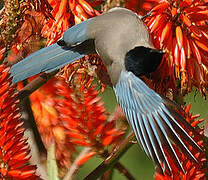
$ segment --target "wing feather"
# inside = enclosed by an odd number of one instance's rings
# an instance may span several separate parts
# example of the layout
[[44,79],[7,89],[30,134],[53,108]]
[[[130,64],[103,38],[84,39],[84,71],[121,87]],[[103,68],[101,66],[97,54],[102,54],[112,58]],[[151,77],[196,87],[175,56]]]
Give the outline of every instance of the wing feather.
[[[126,116],[128,121],[132,127],[138,141],[141,146],[148,156],[153,159],[156,164],[162,171],[171,172],[172,170],[171,166],[165,153],[164,148],[172,155],[174,161],[179,168],[184,172],[184,170],[176,153],[173,147],[172,143],[178,145],[181,150],[192,160],[197,161],[194,156],[188,148],[186,144],[188,144],[199,150],[202,150],[198,145],[192,138],[183,128],[180,124],[185,125],[189,129],[194,130],[191,125],[187,123],[185,119],[176,112],[173,105],[170,100],[165,100],[161,97],[155,92],[151,89],[140,79],[130,72],[125,71],[121,71],[119,79],[117,83],[114,87],[114,89],[117,99],[123,110]],[[183,142],[184,139],[187,142]],[[172,106],[167,106],[170,104]]]

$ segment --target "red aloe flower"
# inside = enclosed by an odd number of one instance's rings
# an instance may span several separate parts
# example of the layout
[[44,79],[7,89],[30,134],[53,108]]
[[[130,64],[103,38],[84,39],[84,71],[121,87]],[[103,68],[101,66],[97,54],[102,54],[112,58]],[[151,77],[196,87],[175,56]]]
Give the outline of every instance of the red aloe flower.
[[142,15],[144,15],[148,12],[156,5],[157,5],[160,0],[127,0],[126,3],[125,7],[134,11]]
[[52,0],[48,1],[53,8],[52,13],[53,18],[50,18],[44,26],[42,30],[42,35],[47,38],[48,38],[47,45],[50,45],[57,41],[63,34],[67,29],[74,25],[74,22],[77,23],[100,14],[99,13],[98,11],[93,9],[89,3],[84,0]]
[[[206,174],[207,170],[206,165],[207,162],[205,152],[199,152],[194,149],[190,146],[189,147],[190,150],[194,155],[198,162],[198,163],[189,161],[189,158],[179,151],[178,147],[175,144],[174,148],[176,153],[177,153],[183,167],[185,171],[185,173],[181,172],[175,165],[175,164],[172,160],[171,155],[167,153],[168,160],[170,164],[173,168],[173,175],[172,177],[167,174],[160,174],[160,172],[156,172],[155,179],[158,180],[194,180],[192,179],[201,180],[205,180],[206,178]],[[199,114],[193,115],[189,112],[190,108],[190,103],[185,109],[185,115],[187,122],[188,122],[197,130],[199,134],[193,136],[193,133],[193,132],[187,130],[187,132],[194,137],[193,138],[202,149],[204,149],[203,140],[202,142],[203,134],[203,130],[198,127],[196,127],[198,124],[204,120],[202,119],[196,119],[200,116]]]
[[[8,51],[12,49],[12,54],[11,52],[8,59],[12,61],[16,61],[16,57],[20,58],[20,56],[25,57],[28,53],[28,48],[31,54],[31,44],[34,44],[34,41],[38,42],[40,35],[40,28],[43,24],[39,19],[46,17],[53,17],[50,13],[51,8],[47,0],[20,1],[6,0],[3,2],[4,7],[0,11],[0,27],[1,31],[0,42],[1,45],[0,50],[0,59],[1,61],[3,51]],[[28,47],[29,44],[29,49]]]
[[[76,80],[74,82],[73,88],[70,88],[61,84],[57,84],[58,94],[63,97],[66,97],[66,99],[59,99],[58,104],[59,110],[62,114],[62,119],[66,124],[69,130],[67,133],[70,135],[74,144],[82,146],[90,147],[91,151],[83,157],[85,159],[84,162],[97,153],[104,157],[105,147],[114,144],[116,144],[120,138],[124,133],[123,131],[116,128],[116,122],[117,118],[111,118],[111,120],[108,120],[106,115],[104,106],[100,99],[102,99],[98,95],[95,85],[91,85],[90,87],[82,86],[82,84],[78,84]],[[77,80],[83,78],[82,74],[77,74],[76,76]],[[79,162],[83,161],[82,158]]]
[[31,102],[31,106],[37,126],[43,142],[46,148],[47,149],[48,149],[52,141],[54,141],[56,145],[56,157],[58,164],[60,172],[60,176],[64,175],[67,169],[71,165],[72,161],[72,154],[75,150],[74,145],[72,144],[70,136],[67,134],[67,130],[64,123],[62,119],[62,115],[59,111],[57,107],[58,106],[57,101],[57,99],[61,98],[57,95],[56,83],[63,83],[65,82],[60,82],[55,78],[53,78],[50,80],[44,85],[33,93],[30,97]]
[[4,60],[3,59],[3,55],[5,51],[5,48],[4,47],[0,47],[0,61]]
[[29,164],[30,154],[29,156],[30,151],[29,146],[27,142],[27,139],[23,137],[24,133],[24,128],[22,127],[23,123],[20,119],[19,109],[18,109],[17,105],[19,101],[17,99],[17,94],[14,93],[15,89],[11,84],[11,78],[9,78],[9,72],[8,74],[9,69],[5,65],[1,65],[0,68],[0,126],[0,165],[1,163],[0,170],[0,179],[13,179],[17,180],[22,179],[38,179],[38,177],[35,173],[36,167]]
[[41,30],[43,26],[45,18],[42,13],[31,10],[33,11],[29,11],[25,12],[24,21],[23,23],[16,34],[16,38],[14,39],[11,47],[10,52],[7,59],[8,59],[8,62],[13,63],[14,63],[25,57],[29,54],[39,49],[41,45]]
[[145,14],[151,10],[154,6],[158,4],[159,1],[162,1],[160,0],[143,0],[143,2],[141,6],[142,10],[144,11],[145,9]]
[[[170,80],[174,81],[175,78],[181,80],[181,89],[191,91],[192,86],[196,86],[204,95],[205,90],[208,86],[208,63],[207,59],[208,55],[208,27],[207,23],[208,15],[208,7],[206,2],[204,1],[195,0],[191,1],[187,0],[182,1],[174,0],[169,0],[171,1],[163,0],[151,10],[151,15],[147,17],[145,21],[147,25],[152,36],[153,42],[156,48],[165,50],[167,53],[164,59],[164,61],[160,69],[161,73],[162,79],[160,76],[157,80],[162,82],[165,78],[170,81]],[[166,71],[168,66],[169,72]]]
[[[31,95],[31,100],[32,108],[36,122],[44,144],[45,144],[47,148],[53,138],[56,144],[56,155],[59,165],[62,169],[69,167],[72,160],[72,153],[74,150],[75,145],[86,146],[93,149],[79,161],[79,164],[86,161],[95,154],[98,153],[102,155],[106,146],[116,143],[123,133],[124,132],[116,128],[116,118],[108,122],[105,113],[105,109],[102,102],[100,102],[100,98],[97,91],[92,83],[94,79],[93,74],[93,68],[90,63],[80,61],[83,63],[77,62],[72,65],[66,67],[59,74],[58,79],[54,78]],[[68,82],[70,86],[64,81],[65,77]]]

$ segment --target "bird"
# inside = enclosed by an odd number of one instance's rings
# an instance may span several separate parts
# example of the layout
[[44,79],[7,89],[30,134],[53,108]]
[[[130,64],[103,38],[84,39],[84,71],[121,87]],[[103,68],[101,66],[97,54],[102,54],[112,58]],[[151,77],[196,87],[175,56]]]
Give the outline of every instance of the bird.
[[175,152],[173,144],[180,148],[181,151],[195,163],[197,160],[187,146],[190,145],[198,151],[203,151],[200,147],[189,134],[185,131],[183,127],[194,132],[195,130],[177,111],[174,107],[181,108],[177,104],[167,98],[160,95],[146,85],[140,76],[149,76],[150,73],[156,71],[162,60],[164,52],[156,49],[153,45],[147,29],[140,16],[130,10],[125,8],[115,7],[99,16],[94,17],[73,26],[64,32],[63,37],[53,44],[47,47],[41,49],[28,56],[21,61],[13,65],[10,70],[12,78],[12,82],[15,83],[42,72],[51,72],[61,68],[89,54],[98,54],[106,67],[118,102],[135,134],[137,141],[147,156],[153,160],[157,168],[163,173],[172,173],[173,169],[169,161],[166,153],[164,147],[171,156],[176,166],[185,173],[184,169],[176,152]]

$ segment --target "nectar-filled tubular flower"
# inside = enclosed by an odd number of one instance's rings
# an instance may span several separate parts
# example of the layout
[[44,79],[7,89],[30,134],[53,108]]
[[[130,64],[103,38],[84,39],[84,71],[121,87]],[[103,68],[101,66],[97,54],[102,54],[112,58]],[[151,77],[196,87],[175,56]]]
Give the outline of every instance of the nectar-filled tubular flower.
[[11,82],[11,78],[9,78],[9,69],[3,63],[0,67],[0,179],[24,180],[29,179],[31,180],[38,179],[38,175],[35,175],[36,167],[29,164],[30,154],[30,149],[26,138],[24,138],[24,132],[23,123],[20,119],[20,115],[19,110],[17,105],[19,102],[17,98],[17,94],[14,93],[15,88],[13,87]]
[[[172,81],[181,80],[181,91],[191,91],[192,86],[197,87],[203,95],[205,95],[205,91],[208,86],[208,27],[207,23],[208,17],[208,6],[206,1],[193,0],[186,0],[182,1],[176,0],[171,0],[169,1],[165,0],[159,2],[156,6],[152,8],[150,15],[145,20],[151,34],[155,47],[159,49],[163,49],[166,53],[165,59],[163,64],[169,68],[169,72],[168,75]],[[168,73],[163,71],[164,67],[161,67],[161,76],[166,73],[166,78]]]

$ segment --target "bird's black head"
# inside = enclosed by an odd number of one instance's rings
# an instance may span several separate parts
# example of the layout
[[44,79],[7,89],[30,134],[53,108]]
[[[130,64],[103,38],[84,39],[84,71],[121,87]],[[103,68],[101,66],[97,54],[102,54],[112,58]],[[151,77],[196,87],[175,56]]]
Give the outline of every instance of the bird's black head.
[[144,75],[148,76],[150,73],[155,71],[161,62],[162,58],[163,58],[164,52],[158,50],[145,47],[141,46],[139,46],[127,52],[126,56],[125,57],[125,67],[127,71],[131,71],[135,75],[139,77],[140,76]]

